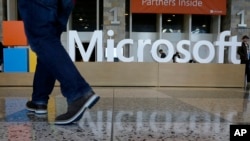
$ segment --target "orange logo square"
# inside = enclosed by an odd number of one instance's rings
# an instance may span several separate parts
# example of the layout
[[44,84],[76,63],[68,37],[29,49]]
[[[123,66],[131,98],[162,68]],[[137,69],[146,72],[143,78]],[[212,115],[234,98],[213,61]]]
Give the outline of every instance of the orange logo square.
[[28,42],[25,34],[23,21],[3,21],[3,25],[2,23],[3,29],[3,44],[6,46],[27,46],[28,44]]

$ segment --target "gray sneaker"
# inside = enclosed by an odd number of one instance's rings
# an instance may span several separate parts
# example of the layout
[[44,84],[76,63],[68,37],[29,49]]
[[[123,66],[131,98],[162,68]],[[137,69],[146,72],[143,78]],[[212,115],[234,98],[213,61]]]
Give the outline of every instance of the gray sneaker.
[[100,98],[99,96],[93,93],[90,94],[85,96],[84,96],[76,100],[71,104],[68,105],[68,108],[66,113],[61,115],[57,117],[56,118],[54,124],[62,125],[69,124],[70,124],[79,120],[82,116],[84,112],[88,107],[89,109],[97,103]]

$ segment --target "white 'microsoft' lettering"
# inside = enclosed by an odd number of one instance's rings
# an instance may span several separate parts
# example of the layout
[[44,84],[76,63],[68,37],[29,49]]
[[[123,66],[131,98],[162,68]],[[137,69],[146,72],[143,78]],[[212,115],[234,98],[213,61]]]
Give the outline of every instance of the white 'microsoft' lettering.
[[[213,43],[209,41],[203,40],[199,41],[195,43],[191,52],[183,47],[191,47],[191,41],[187,40],[182,40],[177,43],[176,50],[184,57],[180,58],[177,58],[176,62],[182,63],[186,63],[193,58],[196,61],[200,63],[211,63],[216,56],[217,60],[217,63],[224,63],[224,49],[228,47],[229,53],[228,58],[229,62],[235,64],[239,64],[240,60],[237,57],[237,48],[242,43],[237,41],[237,36],[231,36],[231,31],[224,31],[219,34],[217,40]],[[85,50],[78,35],[76,31],[69,31],[69,54],[72,60],[75,61],[75,43],[78,47],[83,60],[83,61],[88,62],[93,51],[96,46],[97,62],[103,62],[104,57],[103,56],[103,31],[95,31],[90,41],[90,43],[86,51]],[[161,39],[157,40],[153,42],[149,39],[145,40],[138,40],[137,54],[138,62],[143,62],[143,54],[145,46],[151,46],[151,55],[156,62],[170,62],[175,51],[175,47],[169,40]],[[115,48],[114,38],[113,40],[114,33],[111,29],[106,34],[111,38],[107,40],[106,58],[108,62],[114,62],[114,50],[116,50],[117,57],[120,61],[125,62],[135,62],[135,56],[125,57],[123,53],[122,53],[124,48],[134,44],[134,41],[131,39],[124,39],[119,42]],[[164,58],[159,58],[158,51],[160,46],[165,46],[168,50],[168,55]],[[207,47],[209,51],[208,55],[204,58],[200,57],[199,50],[204,47]],[[226,37],[230,37],[228,42],[226,41]]]
[[74,60],[75,62],[75,43],[76,43],[82,57],[83,61],[88,62],[90,58],[92,52],[93,52],[95,45],[97,45],[97,60],[98,62],[102,62],[103,60],[103,49],[102,45],[103,45],[102,31],[95,31],[92,37],[89,45],[87,51],[85,51],[81,41],[77,33],[77,31],[69,31],[69,49],[68,51],[70,56],[73,62]]

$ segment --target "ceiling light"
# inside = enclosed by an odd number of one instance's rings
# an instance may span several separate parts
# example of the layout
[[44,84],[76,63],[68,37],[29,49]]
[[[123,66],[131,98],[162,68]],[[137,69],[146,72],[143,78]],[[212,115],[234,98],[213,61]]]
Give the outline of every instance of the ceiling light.
[[80,16],[79,21],[83,21],[83,18],[81,17]]

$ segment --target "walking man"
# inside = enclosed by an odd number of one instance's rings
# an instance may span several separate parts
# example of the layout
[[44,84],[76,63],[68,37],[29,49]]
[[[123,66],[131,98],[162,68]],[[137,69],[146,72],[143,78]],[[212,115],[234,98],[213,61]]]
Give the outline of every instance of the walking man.
[[32,50],[37,54],[37,63],[34,77],[32,99],[26,103],[27,110],[40,114],[46,114],[49,97],[54,87],[55,82],[57,79],[60,83],[61,92],[67,100],[68,107],[66,113],[56,117],[55,124],[69,124],[80,119],[87,107],[90,108],[99,100],[99,96],[95,94],[91,87],[80,74],[61,43],[60,37],[62,32],[66,30],[66,25],[70,14],[74,6],[74,0],[18,0],[18,6],[21,17],[24,23],[25,32]]

